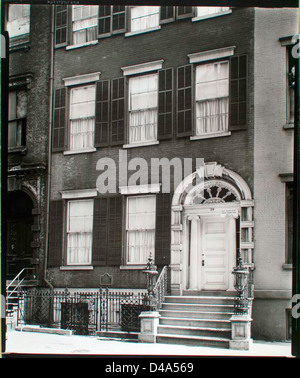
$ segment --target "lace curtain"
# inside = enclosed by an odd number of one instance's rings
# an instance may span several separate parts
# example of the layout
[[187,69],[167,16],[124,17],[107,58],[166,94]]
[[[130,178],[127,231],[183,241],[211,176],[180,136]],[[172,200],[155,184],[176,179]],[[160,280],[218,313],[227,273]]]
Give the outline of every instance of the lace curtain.
[[75,45],[84,43],[93,40],[97,40],[97,36],[98,30],[97,31],[98,19],[98,6],[73,6],[72,10],[73,10],[72,14],[73,26],[73,44]]

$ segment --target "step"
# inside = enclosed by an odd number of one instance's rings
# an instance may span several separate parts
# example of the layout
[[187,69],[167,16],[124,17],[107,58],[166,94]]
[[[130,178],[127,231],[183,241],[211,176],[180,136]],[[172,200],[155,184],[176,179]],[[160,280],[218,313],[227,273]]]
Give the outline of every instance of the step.
[[115,331],[111,330],[113,331],[97,331],[95,335],[101,338],[118,339],[126,339],[137,340],[138,338],[139,333],[137,332],[129,332],[119,331]]
[[169,310],[165,310],[163,309],[159,311],[162,317],[181,318],[203,319],[218,319],[229,320],[231,316],[232,316],[234,312],[227,312],[215,311],[211,312],[207,311],[203,312],[199,311],[189,311]]
[[190,345],[194,345],[212,347],[225,348],[229,349],[229,340],[227,339],[214,337],[202,336],[193,336],[175,335],[161,334],[156,336],[156,342],[159,343],[173,344]]
[[203,336],[216,337],[230,339],[231,334],[231,330],[229,329],[218,328],[208,327],[200,327],[182,326],[160,325],[158,327],[158,334],[178,335],[195,336]]
[[212,296],[166,296],[164,302],[165,303],[180,303],[201,304],[225,304],[234,305],[235,303],[236,297],[232,297],[218,296],[220,297]]
[[235,297],[237,296],[237,292],[235,291],[208,291],[190,290],[184,290],[182,294],[184,295],[182,296],[201,296],[224,297],[222,296],[229,297]]
[[162,310],[169,310],[188,311],[192,311],[211,312],[233,312],[234,308],[233,304],[202,304],[180,303],[165,303],[165,301],[162,305]]
[[231,324],[230,320],[216,319],[201,319],[183,318],[179,318],[173,317],[175,318],[167,317],[161,317],[159,320],[159,324],[162,325],[173,325],[195,327],[212,327],[216,328],[219,327],[225,329],[231,330]]

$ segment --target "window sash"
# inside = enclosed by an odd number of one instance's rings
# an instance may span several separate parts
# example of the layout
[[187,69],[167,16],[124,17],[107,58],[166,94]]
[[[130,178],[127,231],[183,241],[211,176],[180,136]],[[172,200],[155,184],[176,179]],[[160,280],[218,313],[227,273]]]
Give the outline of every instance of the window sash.
[[131,7],[131,32],[140,31],[150,29],[159,26],[160,12],[160,7],[158,6],[139,6],[135,7]]
[[155,233],[156,211],[156,196],[135,196],[127,198],[126,232],[127,248],[127,264],[146,264],[151,252],[152,259],[154,257],[155,247]]
[[30,30],[30,5],[22,4],[9,4],[8,13],[7,29],[10,38],[19,36],[29,34]]
[[73,40],[73,44],[76,45],[95,40],[97,39],[98,31],[98,6],[88,6],[72,6],[72,22]]
[[93,215],[93,200],[74,200],[68,202],[67,219],[67,265],[84,265],[91,264],[92,248]]

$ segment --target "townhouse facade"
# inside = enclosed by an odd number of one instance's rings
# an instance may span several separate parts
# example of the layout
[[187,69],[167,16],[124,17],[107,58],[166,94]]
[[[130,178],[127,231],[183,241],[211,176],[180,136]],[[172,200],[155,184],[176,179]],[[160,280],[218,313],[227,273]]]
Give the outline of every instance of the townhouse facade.
[[[49,29],[52,22],[53,49],[50,41],[44,41],[44,51],[48,63],[42,62],[41,72],[48,71],[53,84],[39,98],[51,98],[52,110],[43,114],[51,155],[48,164],[49,213],[47,233],[40,256],[45,263],[40,273],[46,284],[56,288],[92,292],[104,285],[120,291],[145,289],[145,269],[150,256],[160,272],[167,265],[170,270],[171,295],[176,296],[228,293],[235,292],[233,271],[239,255],[250,274],[250,289],[254,298],[252,312],[252,338],[284,341],[289,338],[292,272],[291,257],[293,174],[292,148],[293,138],[293,81],[294,63],[291,52],[292,36],[297,33],[297,11],[293,9],[263,9],[257,8],[145,6],[103,6],[58,5],[54,7],[30,7],[38,12],[51,9],[52,14],[47,20]],[[45,39],[50,32],[45,27]]]

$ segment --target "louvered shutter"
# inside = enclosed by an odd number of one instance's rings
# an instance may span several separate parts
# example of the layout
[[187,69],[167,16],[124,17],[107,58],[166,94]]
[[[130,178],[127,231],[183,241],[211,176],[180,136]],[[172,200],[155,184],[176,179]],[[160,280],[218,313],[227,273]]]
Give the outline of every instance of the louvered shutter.
[[95,130],[95,147],[108,146],[109,144],[109,116],[110,94],[110,84],[109,80],[104,80],[96,83],[96,108],[95,115],[96,113]]
[[100,265],[105,266],[106,264],[106,256],[108,248],[108,243],[107,245],[108,237],[108,210],[109,212],[108,204],[109,198],[94,198],[94,209],[93,232],[93,244],[92,257],[93,265],[98,266]]
[[171,197],[170,193],[159,193],[156,198],[156,219],[155,254],[155,265],[168,265],[170,262],[171,233]]
[[120,145],[125,143],[125,81],[124,77],[120,77],[122,78],[117,78],[112,80],[111,87],[111,145]]
[[54,266],[58,266],[62,265],[63,238],[64,222],[63,223],[64,217],[64,204],[63,200],[50,201],[49,232],[49,266],[53,267]]
[[233,131],[247,128],[247,77],[248,73],[247,62],[247,55],[242,55],[240,56],[235,56],[230,58],[230,92],[229,123],[229,130]]
[[108,227],[109,227],[108,238],[107,264],[109,266],[117,266],[121,265],[122,245],[122,218],[123,200],[122,196],[118,196],[114,197],[109,197],[109,210]]
[[66,88],[63,88],[55,90],[54,108],[53,131],[53,151],[63,151],[65,148],[65,135],[66,113]]
[[192,135],[193,105],[192,107],[193,97],[193,93],[192,86],[193,88],[192,77],[192,68],[191,64],[186,66],[178,67],[177,70],[177,136],[180,137],[190,136]]
[[172,138],[173,114],[173,68],[163,70],[159,71],[159,80],[158,115],[158,140],[168,139]]

